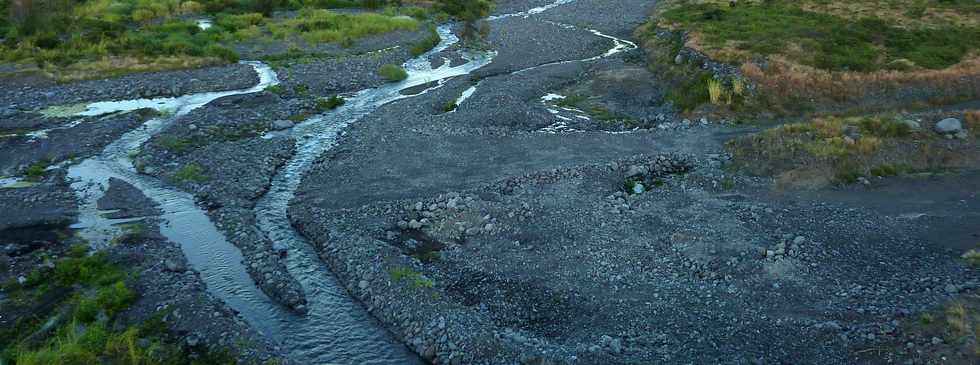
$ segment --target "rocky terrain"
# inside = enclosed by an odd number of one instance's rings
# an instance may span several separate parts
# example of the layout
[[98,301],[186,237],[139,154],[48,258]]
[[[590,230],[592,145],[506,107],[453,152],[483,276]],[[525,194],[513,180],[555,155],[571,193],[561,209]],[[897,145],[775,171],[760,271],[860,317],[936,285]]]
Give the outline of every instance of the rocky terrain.
[[[980,272],[963,255],[980,244],[980,188],[974,162],[956,165],[962,169],[876,177],[809,190],[779,189],[773,177],[749,175],[731,151],[731,141],[768,128],[718,115],[690,117],[666,100],[666,88],[634,35],[658,3],[638,0],[498,0],[486,22],[489,30],[478,49],[463,46],[459,24],[441,26],[442,44],[416,57],[408,49],[428,33],[401,31],[366,38],[350,46],[304,44],[306,54],[290,56],[284,43],[235,44],[243,58],[266,61],[60,84],[22,82],[0,86],[0,176],[0,200],[8,211],[0,216],[0,279],[17,282],[83,237],[120,265],[140,268],[131,285],[140,295],[121,317],[136,323],[160,313],[179,348],[204,353],[227,350],[241,363],[630,364],[677,363],[977,363],[977,333],[959,335],[936,320],[923,330],[923,316],[941,318],[948,303],[971,303],[980,292]],[[974,155],[978,150],[967,104],[901,114],[904,119],[921,121],[920,132],[944,143],[952,154]],[[130,99],[187,97],[173,109],[127,106]],[[81,116],[96,101],[121,101],[119,111],[97,116]],[[408,79],[391,83],[378,73],[383,64],[404,65]],[[963,329],[980,321],[972,303],[963,308]],[[0,317],[4,331],[18,320]]]

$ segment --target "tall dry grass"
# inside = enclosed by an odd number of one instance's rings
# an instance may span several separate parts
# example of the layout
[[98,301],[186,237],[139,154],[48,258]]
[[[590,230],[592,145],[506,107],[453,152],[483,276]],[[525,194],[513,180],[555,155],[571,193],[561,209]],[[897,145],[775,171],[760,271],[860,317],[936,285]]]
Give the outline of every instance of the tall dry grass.
[[743,63],[740,67],[742,74],[760,87],[760,96],[766,104],[790,110],[802,100],[818,103],[845,104],[885,107],[909,105],[916,103],[941,104],[980,98],[980,57],[975,57],[948,68],[940,70],[885,71],[865,73],[855,72],[830,72],[777,59],[771,60],[764,69],[754,62]]

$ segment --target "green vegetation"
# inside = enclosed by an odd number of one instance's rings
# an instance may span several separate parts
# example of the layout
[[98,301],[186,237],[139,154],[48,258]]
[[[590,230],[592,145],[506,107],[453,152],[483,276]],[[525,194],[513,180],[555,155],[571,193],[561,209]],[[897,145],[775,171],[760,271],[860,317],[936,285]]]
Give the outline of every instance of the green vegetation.
[[184,181],[189,182],[202,183],[207,182],[210,178],[201,166],[195,163],[190,163],[183,166],[174,173],[173,179],[179,182]]
[[[238,59],[236,53],[226,46],[227,42],[272,37],[284,39],[297,35],[310,42],[337,42],[348,44],[360,37],[398,30],[416,30],[420,22],[414,17],[425,18],[428,13],[422,8],[411,6],[401,7],[402,1],[372,0],[347,1],[325,0],[162,0],[158,1],[138,0],[18,0],[2,0],[0,4],[4,9],[0,22],[0,61],[36,65],[46,74],[62,80],[76,79],[139,71],[186,67],[211,63],[232,62]],[[336,13],[324,8],[363,6],[374,8],[389,6],[384,13]],[[295,18],[273,20],[270,16],[275,9],[299,10]],[[214,18],[214,26],[203,31],[190,18],[203,16]],[[400,11],[412,16],[397,15]]]
[[261,135],[269,130],[269,124],[264,122],[253,122],[251,123],[214,125],[202,128],[200,133],[194,133],[187,136],[163,135],[156,138],[154,143],[158,146],[174,154],[182,155],[196,148],[214,143],[231,142],[252,138]]
[[419,25],[418,21],[410,17],[396,16],[391,16],[375,13],[338,13],[327,10],[304,8],[299,13],[297,17],[269,25],[269,30],[275,38],[284,39],[296,33],[309,42],[340,42],[348,45],[352,40],[366,36],[400,30],[417,30]]
[[975,268],[980,269],[980,249],[971,249],[962,255],[962,258],[971,266]]
[[[188,352],[172,342],[165,323],[160,319],[167,313],[163,312],[142,323],[127,323],[117,315],[126,309],[136,300],[136,295],[126,284],[130,274],[126,272],[103,252],[89,255],[87,246],[83,243],[72,247],[65,257],[55,262],[53,269],[41,268],[30,274],[28,281],[23,284],[8,285],[3,289],[10,296],[1,303],[6,314],[35,313],[20,317],[13,328],[4,328],[0,333],[0,362],[21,365],[74,364],[140,364],[147,365],[188,363],[197,364],[230,363],[231,358],[221,353],[197,353],[198,360],[191,360]],[[55,313],[48,318],[47,312]]]
[[410,288],[417,289],[429,289],[434,287],[434,282],[430,279],[426,277],[421,273],[416,271],[409,267],[400,266],[389,269],[389,273],[390,279],[395,282],[405,282]]
[[462,35],[464,40],[470,40],[475,39],[477,35],[484,35],[490,30],[484,26],[482,29],[478,22],[489,14],[491,3],[487,0],[436,0],[436,8],[445,13],[462,21],[463,27]]
[[907,60],[917,66],[930,69],[944,68],[960,62],[966,55],[980,47],[980,27],[945,23],[927,27],[915,27],[901,26],[894,21],[876,18],[847,17],[807,10],[797,2],[768,1],[763,3],[745,2],[733,7],[718,3],[710,3],[678,6],[663,13],[664,20],[681,28],[697,31],[701,44],[724,60],[746,60],[753,54],[773,55],[779,54],[799,63],[826,70],[871,71],[889,68],[897,60]]
[[40,179],[44,174],[47,168],[51,164],[47,161],[43,160],[39,160],[32,163],[25,168],[24,173],[27,180],[35,181]]
[[405,80],[408,76],[407,72],[400,66],[392,64],[386,64],[381,66],[378,72],[380,76],[389,81],[395,82]]
[[435,27],[431,25],[428,30],[429,34],[427,37],[411,45],[410,50],[411,55],[415,57],[419,56],[432,49],[440,43],[441,39]]
[[346,102],[343,98],[337,95],[332,96],[327,98],[320,97],[316,99],[315,106],[318,111],[322,112],[328,110],[332,110],[337,108],[345,104]]
[[442,109],[442,111],[447,113],[455,110],[458,106],[455,99],[450,99],[452,100],[448,100],[443,104]]
[[815,181],[851,183],[865,176],[886,177],[914,171],[944,169],[955,165],[964,152],[947,147],[940,147],[942,138],[930,132],[920,133],[912,130],[908,124],[891,115],[877,115],[856,117],[822,117],[808,122],[785,124],[754,135],[739,138],[729,142],[728,147],[733,153],[737,164],[752,173],[777,176],[777,185],[782,180],[792,183],[802,180],[813,182],[815,186],[823,185]]
[[303,113],[299,113],[291,115],[286,119],[295,123],[299,123],[304,121],[310,117],[307,114]]

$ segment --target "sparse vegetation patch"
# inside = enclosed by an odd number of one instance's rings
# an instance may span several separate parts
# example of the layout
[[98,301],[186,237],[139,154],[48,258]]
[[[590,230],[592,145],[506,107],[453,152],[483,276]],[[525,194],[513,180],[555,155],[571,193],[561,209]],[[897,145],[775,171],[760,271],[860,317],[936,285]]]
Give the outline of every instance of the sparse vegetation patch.
[[930,130],[919,128],[917,122],[901,119],[891,114],[859,117],[825,117],[806,122],[782,125],[757,134],[736,139],[728,144],[738,166],[756,174],[771,175],[787,182],[794,180],[821,181],[818,186],[831,182],[852,183],[866,176],[891,176],[906,172],[944,169],[970,165],[976,162],[964,151],[975,141],[975,137],[969,136],[963,141],[946,139]]

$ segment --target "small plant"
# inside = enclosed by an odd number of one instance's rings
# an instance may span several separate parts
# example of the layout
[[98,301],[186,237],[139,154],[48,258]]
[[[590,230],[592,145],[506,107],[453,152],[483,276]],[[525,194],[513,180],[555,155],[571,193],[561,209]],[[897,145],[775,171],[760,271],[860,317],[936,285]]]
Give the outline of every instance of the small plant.
[[298,113],[296,114],[291,115],[286,119],[288,120],[297,123],[301,122],[307,119],[308,115],[304,113]]
[[28,180],[39,180],[43,176],[46,169],[49,164],[44,161],[36,161],[27,167],[24,172],[25,175]]
[[277,84],[277,85],[268,86],[266,89],[268,92],[279,95],[283,95],[285,91],[282,86]]
[[310,91],[310,89],[308,85],[304,84],[298,84],[293,87],[293,91],[298,95],[308,95]]
[[709,99],[712,104],[720,104],[722,99],[723,93],[722,85],[720,81],[715,79],[711,79],[707,81],[707,86],[709,95]]
[[181,154],[188,151],[193,145],[193,143],[190,139],[169,135],[165,135],[158,138],[156,144],[159,146],[172,153]]
[[428,31],[429,33],[427,37],[419,41],[412,44],[410,50],[411,56],[417,57],[427,52],[433,48],[438,45],[441,40],[439,35],[434,26],[430,26]]
[[971,267],[975,268],[980,269],[980,249],[971,249],[962,255],[962,257]]
[[721,180],[721,187],[722,189],[727,191],[735,189],[736,183],[734,178],[730,176],[726,176],[725,178]]
[[424,276],[423,274],[416,271],[409,267],[399,266],[389,270],[389,275],[392,281],[399,282],[406,282],[409,287],[415,289],[426,289],[434,287],[434,282],[430,279]]
[[177,181],[185,181],[199,183],[207,182],[209,178],[204,172],[204,168],[195,163],[188,163],[174,173],[173,178]]
[[442,108],[443,112],[447,112],[447,113],[455,110],[458,106],[455,99],[451,100],[448,100],[444,103]]
[[318,111],[323,112],[321,111],[331,110],[335,109],[345,104],[346,101],[341,97],[337,95],[333,95],[332,97],[326,98],[321,97],[316,99],[315,106]]
[[379,75],[385,79],[389,81],[395,82],[405,80],[408,76],[407,72],[401,67],[397,65],[391,64],[384,64],[379,70]]

